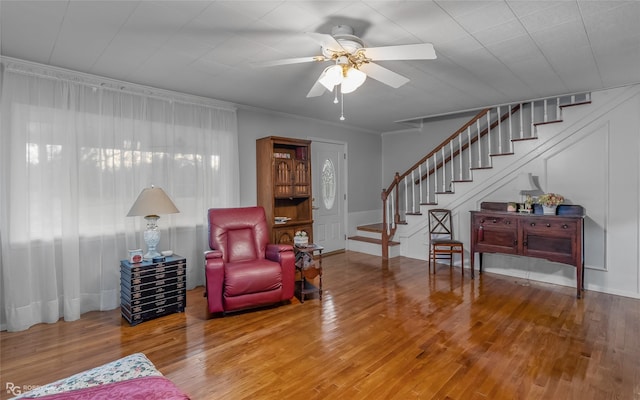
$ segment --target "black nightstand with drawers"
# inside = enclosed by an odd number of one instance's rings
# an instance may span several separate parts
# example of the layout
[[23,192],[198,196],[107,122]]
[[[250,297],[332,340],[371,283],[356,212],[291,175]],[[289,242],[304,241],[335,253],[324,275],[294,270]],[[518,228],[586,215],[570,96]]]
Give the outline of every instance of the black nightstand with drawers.
[[132,263],[127,260],[122,260],[120,265],[121,277],[121,315],[132,325],[137,325],[138,323],[173,313],[184,311],[186,304],[186,258],[174,254],[159,263],[148,260],[138,263]]

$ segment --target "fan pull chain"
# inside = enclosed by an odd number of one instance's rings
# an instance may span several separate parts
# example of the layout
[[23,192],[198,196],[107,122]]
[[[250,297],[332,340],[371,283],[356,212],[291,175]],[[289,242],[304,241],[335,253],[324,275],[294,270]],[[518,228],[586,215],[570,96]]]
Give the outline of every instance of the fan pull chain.
[[338,99],[338,85],[337,85],[334,87],[335,95],[333,103],[336,104],[339,102]]
[[344,95],[341,90],[341,102],[340,100],[341,106],[341,115],[340,120],[343,121],[345,120],[344,113]]

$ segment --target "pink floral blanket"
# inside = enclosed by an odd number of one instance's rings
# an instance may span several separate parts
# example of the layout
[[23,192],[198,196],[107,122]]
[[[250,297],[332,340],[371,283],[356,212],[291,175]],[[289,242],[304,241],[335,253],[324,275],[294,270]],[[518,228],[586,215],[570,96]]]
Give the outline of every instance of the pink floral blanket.
[[133,400],[188,400],[189,398],[168,379],[163,376],[146,376],[123,381],[110,383],[48,395],[42,397],[38,397],[39,400],[104,400],[116,400],[120,399]]

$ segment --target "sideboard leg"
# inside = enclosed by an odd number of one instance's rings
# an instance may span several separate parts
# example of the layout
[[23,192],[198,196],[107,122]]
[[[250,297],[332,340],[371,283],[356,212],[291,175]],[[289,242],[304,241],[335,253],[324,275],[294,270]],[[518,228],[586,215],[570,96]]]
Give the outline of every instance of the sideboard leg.
[[471,275],[471,279],[474,279],[474,252],[473,249],[470,253],[470,263]]

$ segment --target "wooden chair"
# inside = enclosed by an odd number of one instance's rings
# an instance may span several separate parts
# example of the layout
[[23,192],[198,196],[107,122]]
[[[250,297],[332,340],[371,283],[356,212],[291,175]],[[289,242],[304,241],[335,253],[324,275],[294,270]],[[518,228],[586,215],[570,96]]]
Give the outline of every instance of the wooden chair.
[[429,266],[429,271],[431,271],[431,264],[433,264],[433,272],[435,275],[436,269],[436,261],[440,259],[448,259],[451,268],[453,265],[453,258],[454,254],[460,254],[462,276],[464,273],[464,247],[462,242],[454,239],[451,216],[451,211],[447,209],[432,209],[428,211],[429,225],[429,239],[430,243]]

